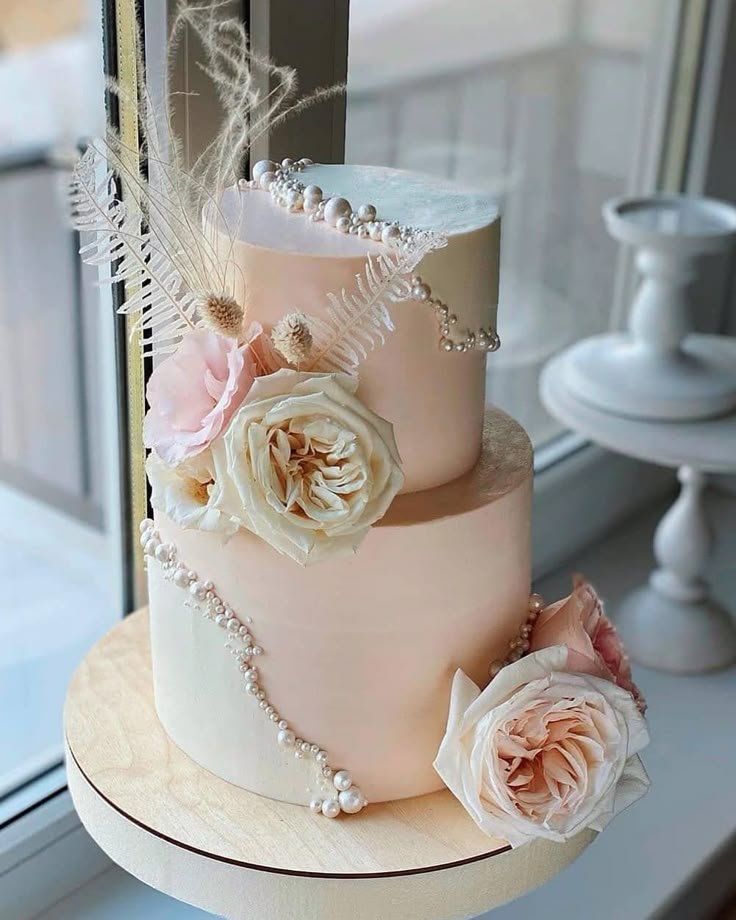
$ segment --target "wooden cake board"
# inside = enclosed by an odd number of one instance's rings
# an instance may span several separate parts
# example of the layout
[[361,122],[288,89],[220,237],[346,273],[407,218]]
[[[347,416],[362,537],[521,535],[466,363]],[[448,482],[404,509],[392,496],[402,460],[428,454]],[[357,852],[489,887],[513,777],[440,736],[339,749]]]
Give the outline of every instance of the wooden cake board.
[[238,920],[450,920],[477,916],[542,884],[574,860],[596,835],[585,831],[564,844],[540,840],[515,850],[482,834],[448,791],[397,802],[372,805],[359,814],[332,819],[312,815],[307,808],[274,801],[242,790],[203,769],[172,743],[159,723],[154,706],[146,611],[141,611],[123,620],[91,650],[72,678],[65,707],[68,784],[83,825],[111,859],[145,883],[165,893],[217,915]]

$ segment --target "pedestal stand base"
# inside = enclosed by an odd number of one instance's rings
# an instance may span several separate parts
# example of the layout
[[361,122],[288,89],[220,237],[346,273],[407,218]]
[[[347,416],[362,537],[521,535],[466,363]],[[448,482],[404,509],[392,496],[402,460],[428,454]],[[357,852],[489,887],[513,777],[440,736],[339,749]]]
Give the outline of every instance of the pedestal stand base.
[[149,885],[195,906],[233,920],[456,920],[477,916],[540,885],[570,863],[596,836],[585,831],[564,844],[540,840],[515,850],[482,834],[448,791],[413,799],[369,806],[360,814],[333,820],[313,816],[308,809],[263,798],[227,783],[197,765],[172,743],[157,720],[153,700],[147,616],[142,611],[119,624],[89,653],[72,680],[65,706],[68,782],[75,805],[85,828],[116,863]]
[[715,417],[736,410],[736,340],[721,336],[694,334],[687,335],[679,350],[661,355],[634,342],[626,334],[609,333],[582,340],[564,353],[564,367],[565,383],[574,396],[605,411],[628,417],[655,420],[685,421]]
[[634,591],[622,604],[616,617],[616,625],[633,660],[643,665],[676,673],[700,673],[729,666],[736,660],[736,625],[727,611],[711,598],[698,602],[675,601],[662,595],[649,584]]

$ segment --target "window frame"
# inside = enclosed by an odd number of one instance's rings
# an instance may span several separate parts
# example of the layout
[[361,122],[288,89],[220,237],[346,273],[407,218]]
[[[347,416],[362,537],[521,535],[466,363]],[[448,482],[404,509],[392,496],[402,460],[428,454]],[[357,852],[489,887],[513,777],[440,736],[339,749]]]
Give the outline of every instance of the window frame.
[[[535,487],[534,538],[535,579],[547,573],[675,485],[673,473],[608,452],[571,433],[563,436],[546,458],[539,457]],[[34,915],[111,865],[80,826],[64,784],[63,767],[46,779],[47,787],[40,800],[29,791],[21,812],[0,825],[0,884],[16,904],[27,896],[28,913]],[[682,185],[687,192],[711,194],[736,201],[736,178],[728,159],[736,144],[736,100],[728,90],[736,71],[736,10],[728,0],[706,0],[706,21],[692,109],[695,114],[686,147]],[[117,448],[109,478],[114,552],[123,572],[125,559],[131,560],[131,544],[138,559],[136,510],[141,504],[140,488],[136,489],[133,477],[143,475],[143,455],[135,428],[143,418],[142,388],[129,397],[125,368],[143,359],[127,343],[127,327],[119,316],[113,320],[113,299],[103,307],[111,319],[105,347],[115,353],[118,364],[118,396],[121,415],[119,428],[109,433]],[[344,79],[347,45],[348,0],[317,0],[310,5],[312,34],[299,33],[298,48],[331,47],[335,79]],[[296,46],[291,18],[279,14],[290,0],[250,0],[245,11],[255,49],[284,62]],[[107,62],[117,61],[121,52],[118,40],[121,22],[131,29],[141,11],[135,0],[104,0]],[[299,153],[330,162],[340,158],[340,138],[332,131],[309,129],[308,110],[301,117],[300,137],[309,138],[309,153],[302,147]],[[736,333],[736,286],[731,278],[713,294],[719,298],[721,331]],[[44,866],[60,863],[64,865],[66,878],[40,903],[38,886],[27,881],[38,878]],[[138,599],[142,568],[132,567],[118,585],[124,611],[132,610]],[[314,79],[327,84],[323,62],[318,78],[309,73],[309,60],[300,57],[302,86],[308,89]],[[253,155],[282,156],[295,153],[280,146],[290,140],[280,136],[265,150]],[[165,23],[175,0],[146,0],[145,9],[166,10]],[[333,110],[333,126],[342,118],[344,146],[344,105]],[[130,478],[120,477],[122,496],[113,481],[125,469]]]

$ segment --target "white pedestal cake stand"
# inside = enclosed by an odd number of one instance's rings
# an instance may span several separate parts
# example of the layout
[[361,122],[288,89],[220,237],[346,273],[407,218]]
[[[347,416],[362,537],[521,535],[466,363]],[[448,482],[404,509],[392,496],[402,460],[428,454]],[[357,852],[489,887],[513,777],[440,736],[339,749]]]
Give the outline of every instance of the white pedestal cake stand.
[[570,391],[587,403],[616,414],[638,418],[679,421],[713,417],[736,411],[736,340],[723,336],[696,334],[691,330],[696,305],[690,303],[690,288],[698,277],[703,256],[730,253],[736,240],[736,208],[716,200],[679,195],[658,194],[648,197],[611,200],[604,205],[603,216],[612,237],[637,248],[636,262],[643,279],[633,303],[626,333],[609,333],[584,339],[569,348],[565,364],[566,382]]
[[721,418],[686,422],[648,421],[613,415],[580,399],[568,386],[568,351],[549,362],[541,377],[541,396],[548,410],[564,424],[609,449],[645,461],[677,468],[682,487],[679,497],[661,521],[655,534],[654,547],[658,567],[651,575],[648,584],[634,591],[623,603],[615,620],[633,658],[642,664],[676,673],[698,673],[727,666],[736,659],[736,623],[726,610],[712,598],[704,573],[710,553],[711,537],[701,500],[706,474],[736,471],[736,413]]
[[333,820],[313,816],[308,809],[265,799],[227,783],[197,765],[172,743],[162,728],[154,709],[147,615],[142,611],[121,622],[92,649],[72,679],[65,706],[68,783],[79,816],[92,837],[115,862],[150,886],[207,911],[235,920],[377,920],[451,920],[476,916],[538,886],[570,863],[596,836],[586,831],[564,844],[540,840],[516,850],[483,835],[448,791],[399,802],[371,806],[360,814]]

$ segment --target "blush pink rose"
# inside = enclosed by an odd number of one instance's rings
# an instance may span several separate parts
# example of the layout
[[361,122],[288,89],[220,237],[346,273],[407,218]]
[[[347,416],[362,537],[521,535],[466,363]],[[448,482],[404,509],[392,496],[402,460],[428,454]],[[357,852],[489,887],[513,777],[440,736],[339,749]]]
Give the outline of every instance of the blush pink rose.
[[149,408],[144,421],[144,442],[168,465],[175,466],[205,450],[227,427],[234,413],[250,390],[256,374],[256,366],[249,344],[240,344],[234,339],[220,336],[211,331],[197,328],[187,333],[174,353],[155,368],[149,380],[146,392]]
[[460,670],[456,673],[452,686],[447,728],[433,767],[483,832],[517,847],[537,838],[565,841],[587,828],[602,830],[614,816],[645,793],[649,783],[638,753],[649,743],[646,723],[631,694],[607,679],[570,670],[567,648],[557,645],[531,653],[503,668],[483,691]]
[[572,593],[567,597],[544,608],[540,613],[534,625],[530,638],[530,650],[535,651],[555,645],[565,645],[569,652],[568,665],[570,670],[588,674],[612,681],[632,694],[641,712],[645,712],[646,704],[638,688],[633,681],[630,663],[623,644],[614,627],[605,615],[602,603],[594,588],[581,576],[574,578]]

